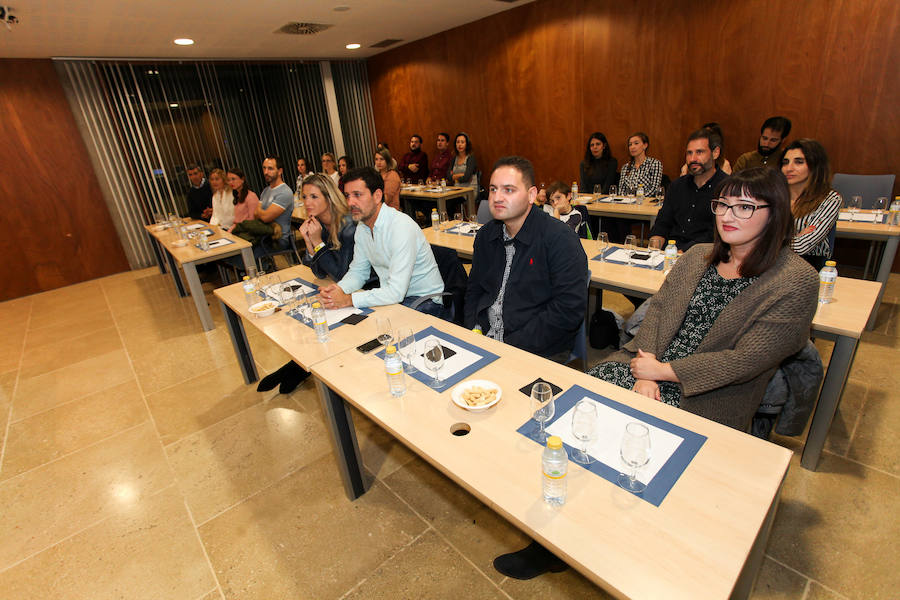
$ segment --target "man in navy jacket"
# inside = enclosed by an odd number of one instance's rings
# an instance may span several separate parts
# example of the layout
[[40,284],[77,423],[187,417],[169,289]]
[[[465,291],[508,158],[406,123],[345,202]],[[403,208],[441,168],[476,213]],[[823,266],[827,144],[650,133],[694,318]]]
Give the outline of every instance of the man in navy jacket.
[[566,224],[548,215],[532,203],[537,195],[532,164],[525,158],[513,156],[498,159],[491,176],[489,204],[493,220],[482,227],[475,239],[471,271],[465,301],[465,322],[470,329],[478,326],[485,335],[558,362],[566,362],[585,316],[587,303],[587,259],[578,237]]

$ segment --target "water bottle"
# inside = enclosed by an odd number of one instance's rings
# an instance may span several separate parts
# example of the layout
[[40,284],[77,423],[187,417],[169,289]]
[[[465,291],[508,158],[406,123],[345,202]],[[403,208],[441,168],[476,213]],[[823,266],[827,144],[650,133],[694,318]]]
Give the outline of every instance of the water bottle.
[[431,218],[432,228],[435,232],[439,231],[440,219],[436,208],[433,208],[431,214]]
[[897,196],[891,204],[889,210],[889,224],[893,226],[900,226],[900,196]]
[[834,287],[838,275],[835,261],[829,259],[819,273],[819,284],[818,303],[823,304],[832,302]]
[[547,441],[547,445],[542,454],[543,488],[543,497],[545,502],[555,506],[560,506],[565,503],[567,490],[566,478],[568,465],[568,458],[560,437],[556,436],[550,436]]
[[319,342],[323,343],[328,340],[328,327],[324,309],[318,301],[313,303],[312,308],[312,319],[316,335]]
[[246,302],[247,302],[248,308],[261,300],[258,297],[254,283],[248,276],[244,276],[242,285]]
[[386,350],[385,359],[385,367],[389,390],[392,395],[396,397],[404,396],[406,389],[402,361],[399,356],[394,345],[389,345]]
[[209,243],[208,234],[205,232],[200,232],[200,249],[204,251],[209,251]]
[[577,182],[573,181],[571,188],[572,198],[572,203],[577,205],[578,201],[578,197],[579,191]]
[[443,177],[440,181],[440,188],[441,192],[442,192],[446,191],[447,185],[446,179],[444,178]]
[[642,205],[645,197],[645,192],[643,183],[637,186],[636,196],[636,200],[638,205]]
[[664,252],[664,270],[667,274],[675,264],[678,258],[678,250],[674,240],[669,239]]

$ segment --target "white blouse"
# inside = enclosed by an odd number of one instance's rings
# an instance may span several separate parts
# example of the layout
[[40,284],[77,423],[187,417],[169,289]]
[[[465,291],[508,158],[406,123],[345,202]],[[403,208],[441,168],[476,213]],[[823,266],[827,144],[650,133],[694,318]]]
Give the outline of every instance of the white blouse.
[[231,189],[228,189],[213,193],[212,204],[213,212],[210,220],[210,224],[219,226],[225,229],[231,228],[234,222],[234,212],[233,195]]

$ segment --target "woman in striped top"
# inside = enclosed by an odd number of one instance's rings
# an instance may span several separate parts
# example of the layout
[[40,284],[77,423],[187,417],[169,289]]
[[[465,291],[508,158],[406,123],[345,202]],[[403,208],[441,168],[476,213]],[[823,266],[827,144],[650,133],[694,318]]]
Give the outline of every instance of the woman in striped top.
[[625,163],[621,169],[618,188],[621,193],[634,193],[637,189],[639,184],[643,184],[645,195],[654,196],[660,184],[663,170],[662,164],[659,160],[647,156],[646,152],[649,147],[649,138],[644,132],[637,132],[628,137],[628,148],[631,160]]
[[782,159],[782,172],[788,181],[791,197],[791,208],[795,223],[795,231],[791,248],[819,271],[833,251],[829,243],[829,234],[836,224],[842,203],[842,197],[830,187],[831,176],[827,155],[824,148],[818,141],[810,139],[798,139],[790,144],[786,149]]

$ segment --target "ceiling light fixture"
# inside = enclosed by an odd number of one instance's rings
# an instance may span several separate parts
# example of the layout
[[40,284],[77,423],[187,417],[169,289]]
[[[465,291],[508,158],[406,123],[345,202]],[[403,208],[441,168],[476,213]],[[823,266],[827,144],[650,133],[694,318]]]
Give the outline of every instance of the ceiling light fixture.
[[172,108],[176,108],[180,105],[177,103],[169,103],[169,107]]
[[186,46],[192,45],[194,44],[194,40],[189,38],[179,38],[174,40],[175,45]]
[[348,49],[353,50],[358,49],[362,46],[358,43],[351,43],[344,46]]

